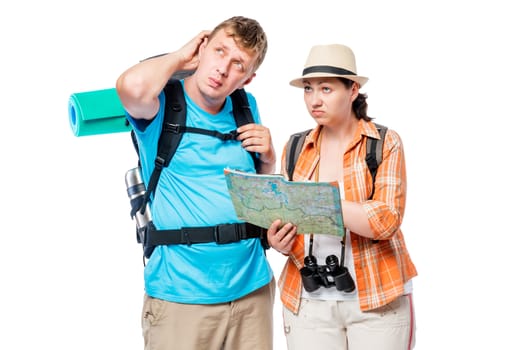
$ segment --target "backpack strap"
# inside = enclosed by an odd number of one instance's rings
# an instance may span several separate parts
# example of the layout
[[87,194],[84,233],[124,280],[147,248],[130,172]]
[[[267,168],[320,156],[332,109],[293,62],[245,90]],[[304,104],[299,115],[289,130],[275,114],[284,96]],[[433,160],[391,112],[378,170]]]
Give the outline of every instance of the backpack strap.
[[379,166],[382,161],[382,155],[384,139],[388,128],[384,126],[377,123],[374,123],[379,132],[380,136],[380,139],[372,138],[367,137],[366,146],[366,161],[367,165],[372,177],[373,185],[372,191],[369,199],[373,198],[375,187],[375,180],[377,171]]
[[306,137],[312,129],[310,129],[297,133],[291,135],[287,143],[286,152],[286,169],[288,176],[289,180],[293,180],[293,175],[296,163],[300,154]]
[[237,127],[254,122],[254,120],[248,100],[247,95],[244,89],[236,89],[230,96],[232,100],[234,114]]
[[[236,89],[230,96],[232,100],[234,118],[237,126],[238,127],[242,126],[247,124],[254,123],[254,119],[249,103],[246,91],[243,89]],[[255,168],[257,171],[259,168],[260,160],[257,154],[253,152],[250,152],[254,162]],[[233,130],[234,134],[236,140],[236,130]]]
[[243,223],[238,223],[222,224],[214,226],[196,227],[185,227],[178,229],[172,229],[158,230],[152,225],[149,226],[147,232],[147,247],[153,247],[159,245],[165,245],[184,244],[189,245],[199,243],[207,243],[214,242],[218,244],[225,244],[240,241],[246,239],[267,237],[267,229],[245,222]]
[[[373,189],[370,198],[372,198],[374,191],[374,184],[378,167],[382,161],[382,155],[384,139],[388,128],[378,123],[374,123],[379,132],[380,136],[380,139],[372,138],[368,138],[366,142],[366,162],[373,179]],[[302,149],[305,138],[309,133],[312,130],[310,129],[297,133],[291,135],[288,141],[286,151],[286,168],[289,180],[292,180],[295,166],[298,158]]]
[[175,80],[164,87],[165,97],[165,114],[161,132],[158,143],[157,154],[155,161],[155,166],[150,178],[141,208],[141,213],[144,213],[151,194],[155,191],[162,169],[168,166],[180,143],[183,133],[182,127],[186,125],[186,104],[183,89],[180,81]]

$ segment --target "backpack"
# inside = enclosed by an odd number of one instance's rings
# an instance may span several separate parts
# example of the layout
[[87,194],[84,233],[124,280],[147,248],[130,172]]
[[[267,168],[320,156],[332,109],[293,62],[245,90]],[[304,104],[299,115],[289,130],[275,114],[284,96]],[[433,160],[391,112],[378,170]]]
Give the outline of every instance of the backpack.
[[[188,132],[203,134],[218,138],[225,142],[227,141],[236,140],[237,134],[236,129],[225,134],[217,131],[186,126],[186,115],[187,111],[184,92],[180,80],[171,78],[164,88],[165,100],[164,120],[157,148],[157,156],[155,160],[155,166],[144,194],[140,200],[132,202],[131,217],[136,219],[137,212],[144,214],[152,193],[154,195],[162,169],[168,166],[179,145],[184,133]],[[219,243],[228,243],[248,238],[265,237],[265,229],[246,223],[238,224],[227,224],[210,227],[186,228],[178,230],[157,230],[151,221],[144,233],[137,232],[137,241],[143,245],[145,258],[149,258],[155,246],[161,244],[202,243],[212,241]],[[254,122],[245,89],[238,89],[231,94],[234,116],[237,127]],[[131,136],[135,150],[139,151],[135,133],[131,129]],[[259,162],[257,154],[250,152],[257,169]]]
[[[374,185],[377,171],[379,166],[382,161],[382,153],[383,143],[388,127],[375,123],[374,123],[378,130],[380,135],[380,139],[372,138],[368,138],[366,144],[366,163],[373,179],[373,187],[372,192],[369,198],[371,199],[374,193],[375,186]],[[295,166],[302,149],[305,138],[312,129],[308,129],[291,135],[287,143],[286,154],[286,169],[289,179],[292,181]]]

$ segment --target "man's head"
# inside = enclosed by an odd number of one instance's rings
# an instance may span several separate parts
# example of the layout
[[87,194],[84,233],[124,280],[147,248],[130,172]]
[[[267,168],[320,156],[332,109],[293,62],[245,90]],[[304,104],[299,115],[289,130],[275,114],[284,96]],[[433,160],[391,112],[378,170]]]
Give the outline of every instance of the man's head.
[[197,69],[193,75],[186,80],[186,90],[194,101],[209,112],[215,112],[221,108],[225,98],[235,90],[243,87],[251,82],[265,57],[267,49],[267,39],[264,31],[257,21],[244,17],[236,16],[222,22],[212,31],[199,47],[198,56],[199,61]]
[[216,26],[209,36],[210,41],[220,30],[224,29],[228,36],[231,36],[239,46],[250,51],[257,56],[253,68],[253,73],[260,67],[266,55],[268,44],[266,34],[260,25],[256,20],[240,16],[236,16],[228,19]]

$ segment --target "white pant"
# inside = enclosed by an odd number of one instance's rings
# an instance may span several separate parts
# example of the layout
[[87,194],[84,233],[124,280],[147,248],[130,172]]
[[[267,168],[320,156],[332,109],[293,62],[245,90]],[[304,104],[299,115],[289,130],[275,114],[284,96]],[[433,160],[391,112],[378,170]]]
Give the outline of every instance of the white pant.
[[383,307],[370,311],[364,312],[360,311],[358,300],[346,301],[303,299],[297,316],[283,307],[284,326],[287,342],[288,350],[331,350],[368,350],[372,349],[389,350],[410,350],[414,348],[415,342],[415,321],[411,294],[400,297]]

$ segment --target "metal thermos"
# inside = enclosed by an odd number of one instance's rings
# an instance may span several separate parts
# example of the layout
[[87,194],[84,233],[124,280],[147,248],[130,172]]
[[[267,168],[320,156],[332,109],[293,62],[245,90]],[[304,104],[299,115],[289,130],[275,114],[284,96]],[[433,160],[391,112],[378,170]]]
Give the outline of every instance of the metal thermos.
[[[127,171],[125,175],[125,179],[127,190],[128,196],[130,200],[132,208],[134,208],[136,202],[142,203],[142,199],[146,191],[146,188],[143,181],[140,167],[136,167]],[[149,202],[142,214],[140,209],[135,213],[134,218],[136,222],[137,229],[139,233],[143,233],[148,224],[152,219],[149,204]],[[141,239],[143,238],[141,234]]]

